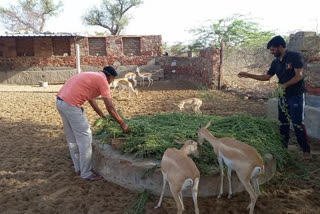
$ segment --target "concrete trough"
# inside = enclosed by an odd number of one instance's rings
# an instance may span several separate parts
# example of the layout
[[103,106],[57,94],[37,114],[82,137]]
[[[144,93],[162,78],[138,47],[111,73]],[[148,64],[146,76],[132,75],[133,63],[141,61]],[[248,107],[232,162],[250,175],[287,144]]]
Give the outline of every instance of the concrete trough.
[[[145,190],[150,190],[155,195],[160,195],[162,187],[162,175],[159,168],[154,171],[151,175],[143,179],[143,176],[147,170],[160,165],[160,161],[150,160],[151,159],[146,160],[136,159],[131,156],[121,154],[118,150],[113,150],[110,144],[102,144],[96,139],[93,140],[93,168],[108,181],[115,183],[123,187],[134,191],[141,192]],[[219,194],[220,177],[219,172],[217,171],[211,175],[201,175],[199,187],[199,197],[215,196]],[[270,180],[276,172],[276,162],[272,155],[268,154],[264,157],[265,163],[265,174],[259,178],[260,185]],[[242,192],[244,188],[237,177],[235,172],[232,173],[232,181],[233,193]],[[184,191],[183,195],[187,197],[192,197],[190,188]],[[224,193],[227,195],[228,191],[227,179],[224,179]],[[166,186],[165,196],[172,197],[168,185]]]
[[[306,98],[305,113],[305,117],[304,121],[307,131],[308,136],[318,139],[320,139],[320,96],[307,95]],[[267,104],[268,106],[267,116],[272,119],[278,121],[278,99],[276,98],[272,98],[270,99],[269,99]],[[291,129],[293,129],[292,127],[291,125]]]

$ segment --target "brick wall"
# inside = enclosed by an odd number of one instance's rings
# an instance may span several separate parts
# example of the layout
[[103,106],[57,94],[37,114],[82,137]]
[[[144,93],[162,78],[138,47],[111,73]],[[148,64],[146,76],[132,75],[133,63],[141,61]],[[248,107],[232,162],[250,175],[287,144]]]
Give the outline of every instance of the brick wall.
[[65,54],[69,56],[71,55],[70,44],[70,38],[66,37],[61,37],[63,38],[58,37],[56,38],[52,38],[53,54],[55,56],[64,56]]
[[297,51],[301,52],[305,59],[305,68],[304,66],[305,81],[308,94],[313,95],[320,96],[320,37],[314,32],[298,32],[298,33],[290,35],[290,40],[288,44],[288,49],[290,50]]
[[129,56],[140,56],[141,54],[141,46],[140,37],[136,37],[138,38],[123,38],[123,51],[124,55]]
[[[10,71],[35,70],[51,68],[55,70],[59,70],[59,67],[68,67],[75,68],[75,57],[76,53],[75,48],[76,44],[80,44],[81,65],[85,66],[86,65],[100,68],[106,65],[143,65],[155,57],[162,55],[161,48],[161,36],[106,36],[104,37],[46,37],[42,38],[38,37],[29,38],[0,38],[0,50],[3,56],[0,56],[0,71]],[[123,51],[123,41],[128,41],[131,37],[135,43],[132,53],[134,55],[126,56]],[[140,45],[137,43],[137,37],[140,41]],[[136,49],[140,46],[140,50]],[[131,50],[127,49],[128,53]],[[64,56],[65,52],[68,55]],[[100,54],[98,57],[96,53]]]
[[34,56],[34,55],[33,38],[17,38],[15,39],[16,47],[16,55],[19,56]]
[[[207,48],[200,51],[200,57],[172,57],[164,56],[156,58],[156,65],[160,65],[164,70],[164,74],[168,76],[178,76],[181,78],[185,78],[191,81],[196,82],[200,85],[203,85],[209,88],[217,88],[218,84],[219,71],[220,65],[220,49],[216,48]],[[173,73],[172,71],[176,71]]]
[[104,38],[88,38],[89,50],[89,55],[92,56],[106,56],[106,39]]
[[53,51],[52,38],[42,38],[40,39],[33,39],[33,42],[34,56],[39,57],[49,57],[53,55]]
[[16,45],[15,38],[4,38],[0,40],[0,51],[2,54],[0,56],[3,57],[13,57],[17,55],[16,52]]

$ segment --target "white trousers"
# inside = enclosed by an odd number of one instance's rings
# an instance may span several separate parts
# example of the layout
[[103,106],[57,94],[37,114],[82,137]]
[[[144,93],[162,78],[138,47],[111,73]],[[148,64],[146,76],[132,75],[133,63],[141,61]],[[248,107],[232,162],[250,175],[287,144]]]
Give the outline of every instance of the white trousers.
[[81,177],[85,179],[92,175],[91,169],[92,169],[91,159],[92,155],[92,135],[87,117],[83,111],[83,109],[75,106],[72,106],[61,100],[56,100],[56,106],[61,117],[63,121],[63,125],[65,134],[69,148],[71,156],[74,166],[76,173],[80,172]]

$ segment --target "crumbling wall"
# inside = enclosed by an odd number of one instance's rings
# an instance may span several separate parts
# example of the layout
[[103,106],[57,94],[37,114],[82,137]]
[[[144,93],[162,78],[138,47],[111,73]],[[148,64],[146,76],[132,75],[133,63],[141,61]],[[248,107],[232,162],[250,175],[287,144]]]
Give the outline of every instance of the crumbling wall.
[[218,84],[219,73],[220,65],[220,49],[211,47],[201,50],[199,57],[171,57],[167,56],[157,57],[155,63],[156,65],[160,65],[164,70],[164,74],[167,76],[184,78],[200,85],[198,86],[205,86],[209,88],[217,88]]
[[314,32],[298,32],[295,34],[290,35],[290,40],[288,44],[288,50],[298,51],[301,52],[304,57],[305,61],[305,65],[304,70],[306,87],[308,95],[320,96],[320,37]]
[[[61,70],[60,73],[70,69],[73,72],[66,72],[73,74],[76,67],[76,44],[80,45],[81,66],[84,71],[91,70],[100,70],[107,65],[122,66],[141,65],[145,65],[152,59],[157,56],[161,56],[162,52],[161,48],[162,42],[161,36],[158,35],[154,36],[113,36],[79,37],[44,37],[0,38],[0,83],[30,84],[30,83],[42,79],[43,73],[41,77],[28,75],[28,77],[19,77],[30,71],[43,71],[47,72]],[[126,51],[134,54],[125,55],[123,51],[123,44],[124,38],[139,38],[140,42],[139,48],[136,43],[131,52],[128,48]],[[94,51],[90,51],[89,38],[95,38],[101,41],[105,40],[104,50],[93,46]],[[31,41],[27,43],[19,42],[19,51],[17,45],[16,41],[23,41],[27,39]],[[25,80],[32,77],[34,79],[26,82]],[[57,71],[57,80],[61,80]],[[99,54],[91,55],[99,50]],[[97,42],[90,45],[100,45]],[[33,72],[35,76],[39,72]],[[50,81],[55,82],[54,77]],[[18,57],[17,49],[19,52]],[[61,76],[65,76],[63,73]]]

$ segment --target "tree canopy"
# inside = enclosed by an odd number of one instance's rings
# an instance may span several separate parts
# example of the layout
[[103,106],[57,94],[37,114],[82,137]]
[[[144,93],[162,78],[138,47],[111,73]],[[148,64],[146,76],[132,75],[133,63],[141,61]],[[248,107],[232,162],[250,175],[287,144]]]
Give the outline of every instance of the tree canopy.
[[195,38],[193,43],[199,47],[220,46],[221,42],[224,42],[226,46],[239,47],[244,46],[257,47],[265,44],[274,34],[273,32],[269,31],[264,31],[260,30],[258,23],[245,19],[243,15],[236,14],[230,17],[225,18],[214,21],[208,21],[208,24],[205,24],[197,28],[190,30],[191,33],[193,33]]
[[17,5],[10,4],[8,8],[0,7],[0,20],[3,24],[6,29],[13,31],[26,30],[30,30],[36,32],[43,32],[45,25],[49,18],[57,15],[61,12],[63,5],[61,1],[56,4],[51,0],[18,0]]
[[119,35],[124,28],[129,24],[130,17],[128,12],[131,8],[136,7],[142,4],[144,2],[141,0],[103,0],[102,4],[98,7],[96,6],[92,8],[83,16],[83,20],[85,24],[93,26],[99,26],[104,28],[108,30],[111,35]]

